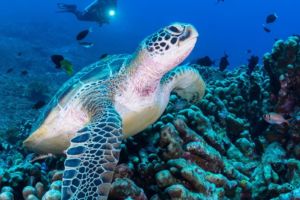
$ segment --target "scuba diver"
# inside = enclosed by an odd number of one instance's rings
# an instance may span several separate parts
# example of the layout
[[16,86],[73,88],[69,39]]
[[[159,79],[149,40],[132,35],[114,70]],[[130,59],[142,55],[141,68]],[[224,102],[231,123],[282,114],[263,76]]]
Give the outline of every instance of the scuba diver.
[[106,24],[108,24],[111,18],[115,15],[115,11],[117,4],[117,0],[95,0],[82,11],[78,10],[76,5],[72,4],[57,3],[57,7],[61,10],[57,12],[68,12],[72,13],[76,16],[78,20],[85,21],[91,21],[99,23],[99,25]]

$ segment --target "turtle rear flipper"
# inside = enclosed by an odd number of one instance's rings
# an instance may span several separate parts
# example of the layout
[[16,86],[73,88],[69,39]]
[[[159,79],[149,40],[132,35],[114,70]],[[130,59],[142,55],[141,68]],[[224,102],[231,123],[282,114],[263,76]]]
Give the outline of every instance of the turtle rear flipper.
[[77,132],[73,139],[71,139],[71,144],[67,151],[67,158],[65,162],[65,170],[63,176],[62,196],[62,200],[82,200],[86,199],[93,200],[106,200],[110,189],[113,176],[113,172],[118,161],[122,136],[122,125],[120,116],[115,110],[112,105],[106,106],[100,113],[93,117],[90,123],[85,127]]

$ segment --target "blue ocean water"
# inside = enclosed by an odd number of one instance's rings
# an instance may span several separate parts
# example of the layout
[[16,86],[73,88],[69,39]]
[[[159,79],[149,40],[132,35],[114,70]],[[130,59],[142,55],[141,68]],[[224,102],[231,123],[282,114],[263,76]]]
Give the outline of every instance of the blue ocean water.
[[[270,50],[275,39],[286,37],[300,32],[299,13],[300,2],[296,0],[252,0],[247,1],[227,0],[218,3],[214,0],[153,0],[149,1],[131,0],[119,0],[116,14],[109,25],[99,27],[94,23],[78,21],[72,14],[56,13],[57,9],[56,4],[60,2],[77,4],[81,10],[92,1],[84,0],[44,1],[32,0],[28,1],[12,0],[1,2],[0,13],[0,23],[7,26],[0,33],[8,35],[13,34],[24,39],[30,43],[37,42],[43,50],[45,59],[53,53],[62,53],[75,52],[79,55],[73,58],[74,63],[87,64],[96,60],[98,56],[104,53],[114,54],[119,53],[130,53],[134,51],[140,41],[147,35],[161,27],[175,21],[192,23],[198,29],[200,36],[197,44],[189,60],[208,55],[217,61],[225,52],[229,54],[230,68],[246,63],[249,56],[248,49],[261,58],[266,51]],[[83,49],[77,45],[74,38],[79,31],[93,26],[93,33],[89,35],[88,40],[94,42],[95,46],[89,49]],[[277,21],[269,26],[271,33],[265,33],[262,26],[265,22],[266,16],[275,12],[278,16]],[[82,59],[82,63],[77,60],[78,56]]]
[[[61,197],[61,185],[64,184],[63,199],[67,198],[64,191],[81,190],[76,195],[90,195],[92,185],[106,185],[113,174],[105,175],[103,169],[115,171],[109,200],[120,199],[268,199],[300,199],[300,193],[300,102],[300,58],[300,22],[300,0],[189,0],[119,0],[115,16],[111,17],[110,23],[100,26],[94,22],[78,21],[72,13],[58,13],[57,3],[76,4],[81,11],[93,0],[56,0],[46,1],[2,0],[0,8],[0,199],[11,195],[10,199],[45,199],[54,190]],[[108,113],[105,126],[97,117],[103,97],[102,82],[92,83],[90,89],[86,84],[79,94],[79,104],[64,104],[78,86],[72,83],[59,92],[59,105],[49,114],[56,100],[49,106],[45,106],[69,76],[64,70],[57,69],[51,59],[53,54],[61,54],[74,65],[74,73],[97,60],[104,54],[133,53],[144,37],[173,22],[184,22],[193,24],[199,32],[199,39],[193,51],[184,62],[191,62],[200,57],[209,56],[218,63],[223,54],[229,55],[230,69],[238,69],[230,72],[197,65],[192,68],[176,68],[176,77],[164,76],[161,83],[176,84],[177,96],[173,93],[162,117],[145,131],[122,142],[121,155],[119,161],[113,151],[117,144],[117,131],[113,127],[119,127],[119,116],[114,112]],[[133,116],[127,126],[134,120],[137,127],[157,113],[150,112],[158,107],[157,101],[149,102],[148,94],[169,95],[168,90],[157,90],[166,87],[156,87],[146,78],[137,80],[137,95],[126,94],[131,88],[124,93],[125,98],[113,96],[119,107]],[[72,140],[72,145],[67,152],[67,163],[64,155],[37,155],[41,153],[63,153],[61,139],[78,128],[79,132]],[[261,63],[265,52],[271,52],[260,70],[255,63],[243,69],[238,66],[248,63],[249,56],[258,55]],[[85,48],[76,41],[76,36],[79,32],[89,28],[93,30],[84,40],[96,44],[90,48]],[[274,23],[268,25],[269,33],[263,29],[267,15],[275,14],[279,17]],[[48,117],[39,130],[34,132],[38,115]],[[199,75],[199,71],[206,83],[205,96],[193,104],[183,99],[194,100],[203,95],[205,86]],[[276,39],[285,39],[280,48],[272,48]],[[87,74],[85,78],[94,73],[103,69],[99,67]],[[33,142],[23,142],[32,133]],[[184,41],[190,30],[178,38]],[[79,106],[81,102],[88,108],[86,112]],[[26,198],[24,194],[32,192],[33,196]],[[97,112],[89,119],[94,107]],[[143,111],[149,109],[149,118]],[[91,183],[84,184],[86,176]],[[295,33],[299,36],[286,39]],[[140,105],[134,106],[140,100]]]

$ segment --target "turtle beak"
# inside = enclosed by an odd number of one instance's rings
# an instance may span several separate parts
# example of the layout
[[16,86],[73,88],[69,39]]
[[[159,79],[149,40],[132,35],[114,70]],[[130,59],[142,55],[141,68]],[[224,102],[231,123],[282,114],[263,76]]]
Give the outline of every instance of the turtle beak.
[[197,39],[197,38],[199,35],[197,31],[194,26],[193,26],[189,24],[185,25],[184,24],[184,29],[183,33],[179,36],[179,41],[182,42],[188,40],[193,40]]

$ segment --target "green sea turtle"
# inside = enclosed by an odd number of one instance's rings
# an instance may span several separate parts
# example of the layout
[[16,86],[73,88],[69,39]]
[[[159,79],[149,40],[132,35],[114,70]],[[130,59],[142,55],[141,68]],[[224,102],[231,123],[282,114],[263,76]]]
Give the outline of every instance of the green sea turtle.
[[191,101],[197,101],[203,97],[205,89],[205,84],[200,75],[194,68],[187,66],[178,66],[191,52],[196,42],[198,34],[195,28],[191,24],[175,23],[160,30],[143,40],[134,54],[130,55],[117,55],[109,56],[95,63],[84,68],[65,83],[50,102],[38,120],[33,133],[24,142],[25,147],[39,153],[49,153],[58,154],[63,153],[67,148],[62,190],[62,199],[83,200],[106,200],[110,189],[113,173],[118,160],[122,138],[131,136],[141,131],[158,119],[166,108],[171,91],[175,91],[180,96]]

